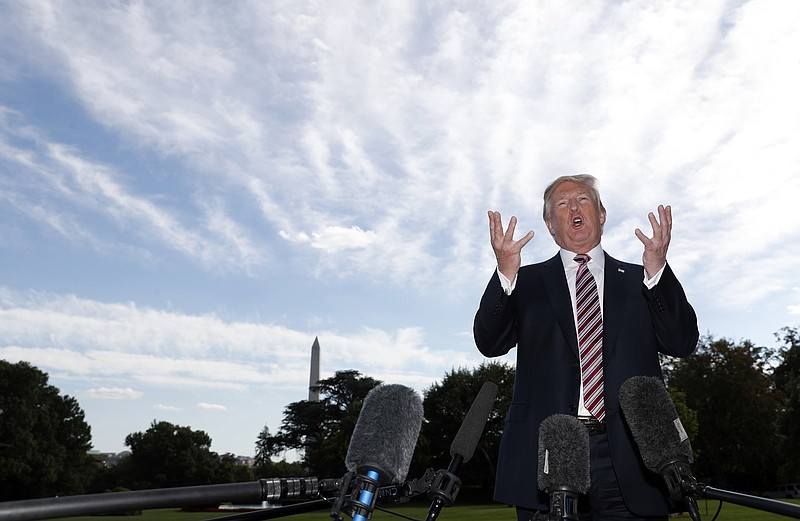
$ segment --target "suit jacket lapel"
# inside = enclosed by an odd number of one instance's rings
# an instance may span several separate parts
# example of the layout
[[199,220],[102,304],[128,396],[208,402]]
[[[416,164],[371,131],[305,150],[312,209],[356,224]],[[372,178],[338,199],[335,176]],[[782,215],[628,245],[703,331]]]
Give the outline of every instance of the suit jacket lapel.
[[557,319],[559,326],[566,341],[577,359],[578,355],[577,335],[574,322],[574,314],[569,291],[560,254],[556,254],[555,256],[543,264],[545,271],[543,278],[545,287],[552,305],[554,315]]

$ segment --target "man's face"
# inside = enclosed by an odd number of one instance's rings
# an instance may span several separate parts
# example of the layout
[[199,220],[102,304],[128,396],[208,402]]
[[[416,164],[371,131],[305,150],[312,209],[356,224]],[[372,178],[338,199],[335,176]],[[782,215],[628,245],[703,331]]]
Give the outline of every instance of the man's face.
[[601,242],[602,228],[605,221],[605,212],[601,211],[588,188],[581,184],[570,181],[565,181],[555,187],[550,196],[550,211],[546,223],[551,234],[558,245],[567,250],[580,254],[586,253]]

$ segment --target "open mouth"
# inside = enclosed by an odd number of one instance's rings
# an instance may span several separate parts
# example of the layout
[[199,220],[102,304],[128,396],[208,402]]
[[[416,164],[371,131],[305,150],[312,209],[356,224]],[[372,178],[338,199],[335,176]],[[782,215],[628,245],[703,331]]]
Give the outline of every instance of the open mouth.
[[572,220],[572,226],[575,228],[579,228],[583,223],[583,218],[579,216],[574,216]]

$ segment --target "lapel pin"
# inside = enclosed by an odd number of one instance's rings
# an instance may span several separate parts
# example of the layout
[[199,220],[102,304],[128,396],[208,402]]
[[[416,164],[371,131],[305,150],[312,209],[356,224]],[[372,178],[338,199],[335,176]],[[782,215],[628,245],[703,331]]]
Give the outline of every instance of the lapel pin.
[[625,273],[625,270],[623,268],[619,268],[618,266],[618,272],[623,273]]

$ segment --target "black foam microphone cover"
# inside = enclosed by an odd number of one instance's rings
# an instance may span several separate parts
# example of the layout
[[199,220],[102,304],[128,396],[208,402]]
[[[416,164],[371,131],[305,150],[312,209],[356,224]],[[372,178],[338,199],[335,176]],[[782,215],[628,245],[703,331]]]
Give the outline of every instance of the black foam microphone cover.
[[426,517],[425,521],[432,521],[437,519],[443,506],[452,506],[461,487],[461,481],[455,474],[461,464],[470,460],[473,455],[493,407],[498,390],[497,385],[487,380],[483,385],[467,413],[450,447],[450,454],[452,458],[447,470],[441,470],[436,473],[431,483],[428,494],[433,500]]
[[409,387],[397,384],[383,384],[374,388],[367,394],[351,438],[345,461],[348,470],[360,475],[366,474],[368,469],[379,472],[381,484],[399,483],[405,480],[415,448],[423,419],[423,405],[418,393]]
[[588,492],[590,484],[589,434],[585,427],[576,417],[562,414],[554,414],[542,421],[539,431],[538,464],[538,485],[541,490],[550,493],[556,490],[567,490],[580,494]]
[[697,483],[688,464],[693,460],[691,445],[669,394],[663,382],[658,377],[634,376],[625,381],[620,388],[619,401],[624,416],[641,455],[645,467],[662,476],[670,498],[676,502],[683,502],[693,521],[701,521],[695,494]]
[[468,462],[472,457],[484,430],[485,425],[492,410],[499,389],[495,383],[487,381],[483,385],[466,415],[450,447],[450,456],[461,455],[464,463]]
[[691,445],[674,405],[664,384],[658,377],[634,376],[625,381],[620,388],[619,402],[626,420],[646,467],[654,472],[660,472],[664,462],[680,460],[689,462],[693,460]]

